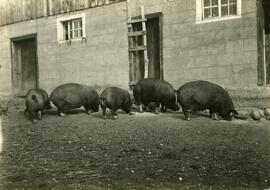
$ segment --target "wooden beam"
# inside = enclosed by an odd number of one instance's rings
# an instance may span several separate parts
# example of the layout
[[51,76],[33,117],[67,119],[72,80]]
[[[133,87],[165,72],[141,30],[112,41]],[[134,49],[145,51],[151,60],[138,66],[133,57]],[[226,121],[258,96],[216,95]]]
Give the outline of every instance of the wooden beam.
[[52,0],[48,0],[48,15],[52,15],[53,14],[52,9],[53,5],[52,7]]
[[147,50],[147,46],[139,46],[130,48],[129,47],[129,51],[140,51]]

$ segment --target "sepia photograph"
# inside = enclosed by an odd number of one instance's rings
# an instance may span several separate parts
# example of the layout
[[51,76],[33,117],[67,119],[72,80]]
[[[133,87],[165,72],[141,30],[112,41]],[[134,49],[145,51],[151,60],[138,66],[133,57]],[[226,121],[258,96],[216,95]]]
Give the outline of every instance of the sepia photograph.
[[0,0],[0,190],[270,190],[270,0]]

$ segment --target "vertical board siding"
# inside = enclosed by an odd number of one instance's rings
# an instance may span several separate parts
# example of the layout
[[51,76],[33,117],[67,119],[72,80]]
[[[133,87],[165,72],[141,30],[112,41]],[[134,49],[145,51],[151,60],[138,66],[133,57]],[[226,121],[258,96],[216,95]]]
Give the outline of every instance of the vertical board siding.
[[119,2],[125,0],[0,0],[0,26],[3,25],[14,23],[27,20],[33,19],[50,15],[55,15],[68,12],[85,9],[88,8],[111,3]]

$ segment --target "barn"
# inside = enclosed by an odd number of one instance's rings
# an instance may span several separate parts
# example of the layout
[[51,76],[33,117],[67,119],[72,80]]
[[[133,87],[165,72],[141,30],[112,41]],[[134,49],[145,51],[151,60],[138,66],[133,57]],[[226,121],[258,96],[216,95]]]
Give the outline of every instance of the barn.
[[270,3],[266,0],[20,0],[0,0],[0,96],[11,96],[15,97],[24,96],[29,88],[40,87],[50,92],[60,84],[68,82],[77,82],[101,88],[108,86],[117,86],[129,89],[140,79],[146,77],[153,77],[163,79],[169,82],[176,88],[188,81],[201,79],[216,83],[230,90],[269,93],[270,75],[270,18],[269,11]]

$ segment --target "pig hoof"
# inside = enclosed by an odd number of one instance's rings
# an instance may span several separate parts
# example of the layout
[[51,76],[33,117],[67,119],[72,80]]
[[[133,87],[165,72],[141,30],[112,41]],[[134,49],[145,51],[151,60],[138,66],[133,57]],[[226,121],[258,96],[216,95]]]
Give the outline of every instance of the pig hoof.
[[33,119],[33,123],[37,123],[37,120],[35,119]]
[[106,116],[102,116],[102,119],[106,119]]
[[190,121],[190,118],[184,118],[188,121]]
[[117,116],[112,116],[113,121],[114,120],[117,119]]
[[134,115],[135,114],[131,112],[127,113],[130,115]]
[[87,114],[89,115],[93,112],[90,110],[86,112],[88,113]]
[[65,117],[65,114],[61,112],[60,115],[61,117]]
[[153,113],[158,114],[159,114],[159,111],[156,111]]

